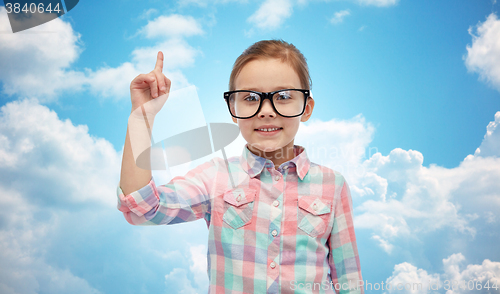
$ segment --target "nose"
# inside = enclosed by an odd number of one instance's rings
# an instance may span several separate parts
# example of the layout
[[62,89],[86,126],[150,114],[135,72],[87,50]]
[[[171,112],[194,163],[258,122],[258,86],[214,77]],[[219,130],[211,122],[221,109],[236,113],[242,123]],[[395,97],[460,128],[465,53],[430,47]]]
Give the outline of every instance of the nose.
[[269,117],[275,117],[276,115],[276,113],[273,108],[270,100],[269,99],[265,99],[263,100],[261,108],[258,114],[258,117],[262,118]]

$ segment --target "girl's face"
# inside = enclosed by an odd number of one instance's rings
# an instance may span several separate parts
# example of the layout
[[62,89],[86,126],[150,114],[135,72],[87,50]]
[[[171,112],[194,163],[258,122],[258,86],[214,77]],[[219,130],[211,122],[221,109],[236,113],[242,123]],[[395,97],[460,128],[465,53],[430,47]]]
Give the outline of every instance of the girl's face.
[[[301,121],[306,122],[312,113],[314,105],[314,100],[309,98],[303,115],[291,118],[286,118],[281,116],[275,112],[269,100],[265,99],[260,110],[254,117],[247,119],[239,119],[233,118],[233,121],[238,124],[242,135],[247,142],[249,150],[262,157],[267,157],[262,154],[263,150],[268,156],[275,157],[280,151],[283,157],[288,148],[293,148],[294,142],[294,138],[298,130]],[[293,68],[277,59],[258,59],[249,62],[243,67],[235,80],[235,90],[252,90],[260,92],[270,92],[285,89],[302,89],[299,77]],[[263,128],[278,128],[278,130],[271,132],[262,131]],[[286,161],[292,158],[285,158]]]

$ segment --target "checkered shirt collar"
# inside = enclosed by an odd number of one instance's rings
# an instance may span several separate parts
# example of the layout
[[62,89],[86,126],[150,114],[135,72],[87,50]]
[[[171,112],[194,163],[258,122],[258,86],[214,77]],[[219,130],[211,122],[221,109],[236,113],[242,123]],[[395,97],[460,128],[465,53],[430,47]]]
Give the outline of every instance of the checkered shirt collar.
[[[267,159],[254,154],[248,149],[248,142],[243,149],[244,149],[240,158],[240,160],[242,167],[252,178],[260,174],[265,167],[273,167],[274,165],[271,160]],[[295,166],[298,175],[301,180],[303,180],[309,170],[311,163],[307,155],[304,147],[298,145],[294,145],[294,158],[282,164],[282,166],[288,165],[289,168]]]

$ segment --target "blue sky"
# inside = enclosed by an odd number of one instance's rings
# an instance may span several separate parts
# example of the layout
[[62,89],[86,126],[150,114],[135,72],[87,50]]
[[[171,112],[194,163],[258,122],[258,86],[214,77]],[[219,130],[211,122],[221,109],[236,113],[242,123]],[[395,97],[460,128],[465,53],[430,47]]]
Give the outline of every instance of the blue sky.
[[[173,90],[196,86],[195,103],[173,103],[169,113],[183,115],[165,123],[173,133],[192,123],[232,122],[221,95],[226,90],[233,62],[244,49],[258,40],[278,38],[295,44],[308,59],[316,104],[312,120],[302,125],[295,142],[306,147],[313,161],[338,169],[346,176],[351,188],[363,278],[371,283],[441,281],[440,293],[444,293],[444,280],[458,280],[500,283],[500,217],[500,46],[499,4],[494,0],[429,1],[389,0],[290,0],[88,1],[83,0],[72,10],[61,18],[21,33],[11,34],[6,11],[0,6],[0,207],[0,293],[205,293],[207,284],[205,256],[207,231],[203,221],[163,227],[131,227],[116,208],[116,188],[130,104],[128,87],[134,76],[152,70],[158,49],[165,53],[165,74],[173,81]],[[210,158],[154,174],[160,184]],[[239,155],[245,141],[240,137],[226,149],[229,155]],[[460,288],[452,293],[467,293]],[[432,293],[424,290],[412,293]]]

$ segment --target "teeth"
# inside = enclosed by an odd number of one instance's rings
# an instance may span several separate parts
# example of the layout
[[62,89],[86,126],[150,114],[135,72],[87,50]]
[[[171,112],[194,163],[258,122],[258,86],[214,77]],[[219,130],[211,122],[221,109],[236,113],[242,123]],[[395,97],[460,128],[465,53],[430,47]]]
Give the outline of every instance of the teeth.
[[269,132],[277,130],[281,129],[279,128],[269,128],[265,129],[267,128],[264,128],[260,129],[257,130],[261,131]]

